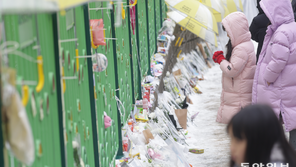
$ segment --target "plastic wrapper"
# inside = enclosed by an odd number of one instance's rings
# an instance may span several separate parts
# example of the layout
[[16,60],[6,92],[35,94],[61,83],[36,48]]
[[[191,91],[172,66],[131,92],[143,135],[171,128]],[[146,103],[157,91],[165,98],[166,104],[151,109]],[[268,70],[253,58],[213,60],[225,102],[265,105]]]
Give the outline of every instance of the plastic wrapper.
[[180,149],[178,145],[171,140],[166,140],[166,142],[171,150],[174,152],[177,157],[178,160],[180,160],[180,162],[178,162],[178,166],[189,167],[190,167],[189,163],[187,161],[184,155],[181,151],[183,149]]
[[84,166],[84,163],[81,157],[81,147],[80,136],[81,135],[77,134],[72,142],[73,151],[74,161],[74,165],[75,167],[79,167]]
[[182,95],[180,94],[184,94],[181,91],[181,89],[174,77],[173,75],[169,75],[169,77],[166,77],[164,80],[165,86],[165,90],[166,90],[171,93],[174,99],[176,99]]
[[101,72],[107,69],[108,65],[108,60],[106,56],[102,54],[98,53],[94,55],[92,59],[93,59],[93,71],[96,72]]
[[12,85],[8,84],[4,84],[3,91],[3,110],[6,120],[5,126],[5,130],[7,138],[7,144],[9,148],[16,158],[21,162],[29,166],[34,162],[35,156],[35,152],[34,141],[32,132],[30,124],[28,119],[27,114],[23,105],[20,97],[16,90]]
[[122,23],[122,19],[125,19],[125,10],[123,8],[122,0],[119,0],[115,3],[117,3],[116,12],[116,21],[114,25],[117,27],[120,27]]
[[135,119],[138,120],[146,122],[149,121],[148,116],[147,110],[142,108],[140,108],[138,114],[135,114]]
[[174,31],[175,26],[175,22],[170,19],[168,19],[164,21],[163,23],[163,27],[162,27],[160,31],[159,29],[159,34],[166,35],[166,34],[172,36]]
[[172,150],[169,149],[168,145],[164,146],[165,145],[159,145],[156,141],[154,142],[152,144],[152,142],[147,146],[148,148],[148,153],[150,157],[154,160],[159,160],[172,163],[175,164],[177,164],[177,158],[175,154],[172,154]]
[[141,145],[145,145],[146,140],[142,132],[143,131],[141,131],[134,133],[129,129],[127,129],[127,135],[133,144],[141,146]]
[[135,158],[133,159],[128,162],[128,166],[131,167],[146,167],[144,166],[143,165],[137,158]]
[[122,140],[123,147],[123,151],[127,152],[128,151],[129,143],[127,136],[126,138],[125,136]]
[[172,140],[173,140],[180,143],[181,144],[186,144],[185,141],[185,136],[181,133],[178,132],[171,121],[170,122],[170,118],[165,114],[165,112],[160,111],[157,107],[155,111],[159,123],[154,125],[158,128],[154,128],[159,130],[155,131],[155,130],[152,132],[158,132],[158,134],[161,138],[165,140],[169,138]]
[[93,41],[94,45],[98,46],[101,45],[106,45],[104,34],[104,26],[103,19],[93,19],[91,20],[90,21],[90,26],[92,27],[92,31]]

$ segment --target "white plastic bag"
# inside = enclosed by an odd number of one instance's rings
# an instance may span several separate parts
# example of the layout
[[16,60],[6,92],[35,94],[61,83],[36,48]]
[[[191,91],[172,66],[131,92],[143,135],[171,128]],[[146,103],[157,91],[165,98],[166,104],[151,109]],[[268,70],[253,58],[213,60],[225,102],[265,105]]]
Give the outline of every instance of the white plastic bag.
[[177,159],[181,161],[177,163],[180,163],[183,165],[177,165],[179,166],[190,167],[190,166],[185,157],[182,151],[177,144],[173,141],[169,139],[165,141],[167,142],[166,143],[170,146],[169,147],[178,158]]
[[5,84],[3,88],[3,105],[5,114],[8,120],[6,125],[7,133],[7,145],[9,145],[9,148],[16,158],[23,163],[29,166],[34,162],[35,154],[33,135],[26,111],[23,105],[20,97],[15,88],[9,84]]
[[96,72],[101,72],[107,69],[108,64],[108,60],[106,56],[100,53],[98,53],[94,56],[93,57],[93,71]]
[[143,167],[140,161],[136,158],[133,159],[128,162],[129,167]]

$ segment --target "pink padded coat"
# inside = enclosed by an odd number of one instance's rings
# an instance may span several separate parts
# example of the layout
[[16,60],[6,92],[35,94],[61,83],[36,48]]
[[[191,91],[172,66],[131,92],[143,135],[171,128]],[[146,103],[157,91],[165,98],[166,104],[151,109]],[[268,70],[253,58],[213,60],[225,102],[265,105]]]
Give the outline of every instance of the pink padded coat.
[[256,57],[253,44],[251,41],[251,35],[249,31],[248,21],[246,17],[243,13],[239,12],[234,12],[223,19],[222,23],[230,38],[232,45],[233,49],[230,61],[224,60],[220,63],[220,67],[223,72],[222,77],[222,86],[221,103],[220,108],[218,112],[217,118],[217,122],[224,123],[228,123],[233,116],[243,107],[252,103],[252,90],[253,80],[255,72],[256,66]]

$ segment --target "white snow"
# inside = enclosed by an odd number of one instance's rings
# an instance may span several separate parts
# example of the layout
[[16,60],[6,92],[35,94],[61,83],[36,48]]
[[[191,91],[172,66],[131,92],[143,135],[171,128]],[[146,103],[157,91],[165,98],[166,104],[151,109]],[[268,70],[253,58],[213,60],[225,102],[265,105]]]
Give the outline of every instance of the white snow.
[[[204,154],[196,154],[188,153],[186,156],[190,164],[195,167],[224,167],[229,166],[230,158],[230,141],[229,137],[226,132],[226,124],[217,123],[216,120],[217,113],[220,105],[220,99],[222,88],[221,80],[222,72],[217,64],[205,74],[205,80],[198,83],[199,87],[203,94],[197,94],[190,97],[194,104],[189,106],[188,110],[194,112],[194,113],[199,112],[194,122],[196,126],[192,126],[188,128],[189,136],[193,137],[192,142],[190,142],[190,137],[188,142],[190,146],[189,148],[193,148],[204,149]],[[287,140],[289,136],[289,132],[285,132]]]
[[188,110],[191,111],[199,112],[198,116],[195,119],[195,123],[197,127],[192,126],[188,128],[189,134],[195,138],[194,143],[190,143],[190,148],[192,147],[200,149],[204,149],[204,154],[194,154],[190,153],[186,155],[190,164],[195,167],[222,167],[229,166],[230,154],[230,149],[229,145],[230,141],[228,136],[226,132],[226,124],[217,123],[216,120],[217,113],[220,105],[220,97],[222,89],[221,78],[222,72],[217,64],[207,72],[205,76],[205,80],[199,82],[199,86],[203,94],[199,95],[194,95],[190,97],[194,104],[189,106]]

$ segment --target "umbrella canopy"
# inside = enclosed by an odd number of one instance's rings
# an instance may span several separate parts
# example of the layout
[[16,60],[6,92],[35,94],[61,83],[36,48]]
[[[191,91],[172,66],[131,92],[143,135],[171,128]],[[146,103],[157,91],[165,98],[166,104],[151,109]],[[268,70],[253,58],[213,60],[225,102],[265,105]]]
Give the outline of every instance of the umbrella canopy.
[[222,0],[223,3],[229,11],[230,13],[234,12],[239,11],[243,12],[243,6],[241,0]]
[[238,11],[243,12],[244,10],[242,0],[233,0],[235,3]]
[[28,13],[32,13],[47,12],[51,12],[58,11],[58,9],[59,7],[57,2],[50,1],[46,0],[0,0],[0,11],[5,14],[9,14]]
[[73,7],[78,5],[81,4],[94,1],[111,1],[109,0],[0,0],[0,11],[4,14],[15,14],[28,13],[53,12],[57,12],[57,11]]
[[224,17],[227,16],[224,14],[229,13],[229,12],[227,8],[224,8],[223,3],[219,0],[199,0],[200,2],[208,7],[215,17],[215,18],[217,22],[221,22]]
[[217,22],[212,12],[204,5],[198,1],[194,0],[166,0],[166,2],[172,9],[171,11],[167,13],[168,16],[178,24],[205,40],[216,46],[217,46],[217,41],[216,32],[218,35],[218,31]]

